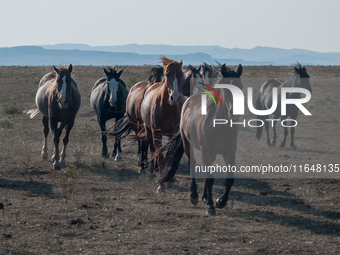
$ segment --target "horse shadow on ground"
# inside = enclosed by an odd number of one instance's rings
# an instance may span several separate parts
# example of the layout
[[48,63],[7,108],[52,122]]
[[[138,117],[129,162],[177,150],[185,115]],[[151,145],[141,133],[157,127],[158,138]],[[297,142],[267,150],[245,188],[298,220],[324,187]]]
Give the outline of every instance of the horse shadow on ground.
[[50,198],[54,199],[55,198],[60,198],[60,195],[53,192],[53,185],[40,182],[32,181],[28,181],[28,182],[20,180],[9,180],[1,178],[0,179],[0,188],[3,188],[22,191],[26,191],[30,193],[30,194],[25,195],[29,197],[34,197],[41,196]]
[[[285,214],[285,210],[292,210],[304,214],[300,216],[282,215],[277,214],[272,211],[264,211],[255,210],[247,212],[243,212],[242,214],[235,213],[235,217],[250,218],[256,218],[272,222],[280,225],[293,227],[302,230],[308,230],[316,234],[325,235],[340,236],[340,224],[331,222],[330,220],[336,220],[340,219],[340,212],[328,210],[321,210],[313,208],[306,203],[304,199],[298,198],[294,194],[287,191],[279,191],[272,188],[269,183],[263,180],[244,178],[235,179],[234,187],[243,188],[245,191],[231,191],[230,198],[228,204],[232,200],[253,205],[266,207],[267,210],[271,207],[281,208],[283,214]],[[217,191],[216,195],[222,195],[224,191],[224,180],[220,179],[215,179],[214,186],[217,187]],[[181,164],[177,173],[190,177],[190,172],[186,164]],[[176,184],[174,188],[180,192],[190,192],[189,188],[178,187]],[[289,190],[289,184],[282,184]],[[306,218],[313,215],[314,219]],[[314,218],[316,217],[314,216],[322,218],[319,220]],[[336,180],[331,183],[336,184]]]
[[83,168],[88,168],[87,170],[94,174],[102,175],[103,176],[108,177],[110,181],[117,182],[126,182],[138,179],[142,175],[132,170],[134,169],[126,168],[118,168],[120,169],[114,168],[109,168],[103,165],[102,167],[92,167],[88,166]]

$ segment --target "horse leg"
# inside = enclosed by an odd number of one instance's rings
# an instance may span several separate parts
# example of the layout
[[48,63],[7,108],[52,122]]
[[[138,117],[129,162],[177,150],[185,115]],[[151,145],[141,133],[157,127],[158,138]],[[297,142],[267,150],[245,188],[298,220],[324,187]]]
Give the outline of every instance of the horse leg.
[[202,201],[205,202],[207,202],[208,198],[207,189],[206,180],[205,178],[204,185],[204,189],[202,197]]
[[51,159],[51,160],[53,164],[53,170],[60,170],[61,168],[59,160],[59,146],[60,134],[60,130],[58,127],[58,122],[56,121],[51,117],[50,120],[50,124],[53,135],[54,149],[54,153]]
[[114,145],[114,149],[112,153],[112,157],[115,156],[115,161],[122,161],[122,156],[121,151],[122,153],[121,146],[121,141],[116,141]]
[[[234,183],[234,175],[231,171],[231,173],[227,173],[226,183],[226,187],[225,192],[220,198],[216,200],[216,207],[221,209],[225,207],[227,203],[229,196],[230,190]],[[231,166],[235,166],[235,154],[233,154],[228,157],[224,155],[223,155],[225,163],[227,164],[227,161]]]
[[[117,141],[115,140],[114,148],[112,152],[112,157],[115,157],[115,161],[120,161],[122,160],[122,156],[121,151],[122,153],[121,146],[121,141]],[[121,119],[122,117],[123,119],[123,115],[120,115],[115,118],[115,122],[117,123],[117,121]],[[116,126],[115,124],[114,132],[118,131],[116,130]]]
[[137,154],[138,160],[137,162],[140,167],[142,160],[142,152],[141,154],[142,147],[141,149],[142,145],[142,140],[140,139],[138,139],[138,150]]
[[102,157],[107,158],[109,158],[109,155],[107,146],[107,142],[106,125],[106,120],[101,119],[103,118],[98,117],[98,122],[100,126],[102,135],[102,154],[101,152]]
[[71,124],[65,126],[65,134],[63,138],[63,148],[61,154],[61,163],[65,163],[66,153],[66,148],[69,141],[69,135],[72,128],[74,124],[75,123],[71,123]]
[[208,208],[206,213],[213,216],[216,215],[216,211],[214,205],[212,197],[212,189],[214,182],[214,178],[212,177],[206,177],[205,181],[206,183],[207,188],[208,200],[207,202]]
[[[160,132],[155,131],[153,134],[153,138],[155,150],[158,151],[162,148],[162,133]],[[161,166],[161,164],[164,159],[163,153],[160,152],[158,155],[156,162],[157,162],[158,169],[159,173],[158,174],[160,177],[163,176],[163,169]],[[163,183],[162,185],[159,185],[157,189],[157,193],[164,190],[165,187]]]
[[[291,136],[291,143],[290,145],[293,150],[296,150],[297,148],[294,144],[294,139],[295,127],[293,125],[296,123],[292,121],[291,122],[291,132],[290,130]],[[291,118],[295,120],[297,118]]]
[[[206,213],[213,216],[216,215],[216,211],[214,205],[214,203],[212,197],[212,189],[214,182],[214,178],[210,173],[206,173],[205,180],[205,187],[207,195],[207,204],[208,208]],[[209,152],[207,148],[203,147],[203,149],[201,146],[201,152],[204,166],[208,167],[209,166],[213,163],[216,157],[216,155],[214,155],[210,152]],[[208,176],[209,174],[209,178]]]
[[276,145],[277,134],[276,133],[276,123],[278,122],[274,121],[273,122],[273,138],[271,142],[271,145],[274,146]]
[[[288,133],[288,128],[286,127],[284,127],[284,138],[281,143],[280,146],[282,148],[284,148],[286,143],[286,139],[288,135],[289,131]],[[285,120],[286,118],[284,115],[282,118],[281,116],[281,121]]]
[[44,127],[43,131],[44,133],[44,144],[42,148],[42,155],[41,153],[42,159],[46,160],[48,157],[47,142],[47,138],[49,131],[49,121],[48,117],[46,117],[44,116],[42,120]]
[[149,163],[144,161],[148,160],[147,159],[147,155],[148,149],[149,146],[147,141],[143,139],[143,140],[140,141],[140,147],[141,145],[140,149],[141,153],[140,152],[141,160],[139,172],[140,173],[146,169],[149,165]]
[[[152,137],[152,133],[150,129],[146,128],[145,130],[147,135],[147,140],[149,144],[151,154],[153,154],[155,152],[155,148],[154,143]],[[150,175],[153,175],[155,170],[154,160],[153,158],[150,162]]]
[[267,146],[268,148],[271,147],[271,142],[269,136],[269,125],[268,121],[265,121],[265,128],[267,136]]

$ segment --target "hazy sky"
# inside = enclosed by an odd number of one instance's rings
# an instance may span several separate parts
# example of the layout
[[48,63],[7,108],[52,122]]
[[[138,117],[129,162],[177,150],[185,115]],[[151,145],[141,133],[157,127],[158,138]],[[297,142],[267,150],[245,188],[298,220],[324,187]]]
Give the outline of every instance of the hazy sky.
[[94,46],[119,45],[132,43],[145,44],[198,45],[218,45],[229,48],[252,48],[256,46],[267,46],[290,49],[297,48],[326,52],[335,51],[340,51],[340,1],[336,0],[235,0],[170,0],[166,1],[158,0],[75,0],[0,0],[0,47],[26,45],[40,45],[62,43],[82,43]]

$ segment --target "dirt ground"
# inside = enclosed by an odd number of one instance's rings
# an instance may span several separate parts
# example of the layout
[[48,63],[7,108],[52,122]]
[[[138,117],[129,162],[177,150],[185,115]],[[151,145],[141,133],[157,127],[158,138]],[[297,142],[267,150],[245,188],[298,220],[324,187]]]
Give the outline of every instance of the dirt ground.
[[[0,185],[0,254],[246,254],[338,254],[340,249],[340,182],[336,174],[329,178],[244,178],[236,179],[226,208],[217,211],[217,216],[205,216],[206,207],[203,203],[193,206],[189,199],[190,181],[186,157],[182,159],[174,189],[156,195],[155,179],[145,174],[138,174],[136,141],[127,138],[123,142],[123,161],[115,162],[112,158],[104,159],[100,157],[101,147],[100,130],[89,102],[92,87],[96,80],[104,76],[102,67],[84,66],[74,66],[74,77],[82,96],[82,105],[71,133],[66,166],[59,171],[52,170],[52,163],[40,158],[43,141],[42,114],[32,119],[22,112],[36,107],[34,101],[39,79],[53,67],[13,67],[0,66]],[[279,164],[313,165],[340,164],[340,130],[339,125],[340,67],[307,66],[313,92],[312,99],[305,106],[314,116],[304,116],[300,111],[295,136],[296,152],[289,147],[281,149],[278,145],[274,148],[266,148],[265,134],[260,141],[256,141],[254,128],[246,127],[240,129],[236,163],[238,167],[242,165]],[[242,75],[244,90],[250,86],[257,92],[267,78],[280,78],[285,80],[292,75],[289,67],[259,66],[245,66]],[[135,83],[146,78],[149,66],[131,67],[124,68],[122,78],[129,87]],[[224,188],[222,180],[216,180],[213,190],[215,199],[222,195]],[[283,130],[278,126],[278,143],[282,140]],[[49,157],[53,151],[51,134],[49,140]],[[109,137],[108,149],[113,150],[113,137]],[[198,184],[200,196],[203,190],[203,183],[201,179]],[[15,109],[13,113],[6,113],[9,106]],[[255,118],[248,111],[246,118]],[[115,123],[110,121],[108,127]]]

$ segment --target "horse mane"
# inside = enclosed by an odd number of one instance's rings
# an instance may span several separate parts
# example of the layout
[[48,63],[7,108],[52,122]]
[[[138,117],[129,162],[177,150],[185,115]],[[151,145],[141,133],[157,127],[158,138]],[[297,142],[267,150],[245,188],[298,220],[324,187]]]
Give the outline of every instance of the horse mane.
[[151,81],[156,77],[158,76],[156,75],[163,75],[164,70],[162,66],[158,65],[158,66],[151,68],[151,69],[148,73],[148,79],[147,79],[149,82],[153,82]]
[[170,72],[171,72],[172,67],[173,68],[177,68],[182,69],[182,61],[178,62],[167,58],[164,56],[163,55],[160,59],[161,62],[163,62],[164,70],[164,74],[166,74]]
[[[212,76],[212,77],[217,78],[218,78],[219,74],[218,70],[213,66],[208,64],[205,62],[204,61],[202,66],[203,72],[207,70],[209,70],[213,73]],[[218,63],[221,68],[223,66],[219,63]]]
[[303,67],[299,62],[296,63],[292,65],[293,68],[292,69],[294,76],[299,76],[301,78],[310,78],[304,65]]

